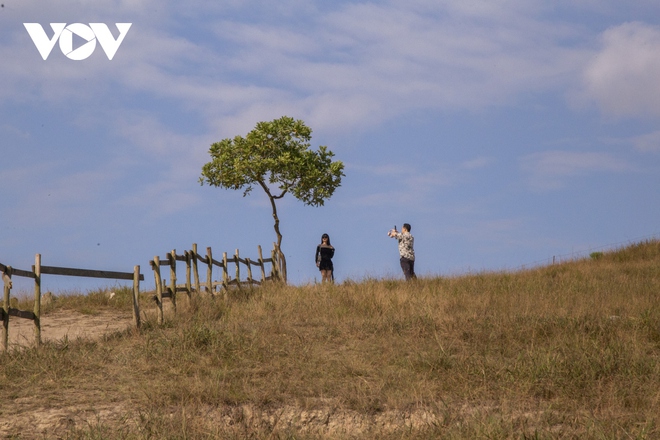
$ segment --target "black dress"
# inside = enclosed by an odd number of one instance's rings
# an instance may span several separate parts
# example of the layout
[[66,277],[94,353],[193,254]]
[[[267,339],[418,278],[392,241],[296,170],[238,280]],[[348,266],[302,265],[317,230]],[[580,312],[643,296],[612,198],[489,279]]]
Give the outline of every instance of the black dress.
[[316,252],[315,261],[319,263],[319,270],[333,270],[333,266],[332,259],[334,255],[334,247],[322,244],[321,244],[317,246]]

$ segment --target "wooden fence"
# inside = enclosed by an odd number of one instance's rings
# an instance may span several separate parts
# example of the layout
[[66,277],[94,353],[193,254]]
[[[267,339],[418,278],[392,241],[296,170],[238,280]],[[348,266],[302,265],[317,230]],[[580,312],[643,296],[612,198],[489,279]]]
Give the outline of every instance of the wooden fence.
[[[158,306],[158,323],[163,324],[163,298],[170,298],[176,312],[176,293],[184,291],[191,299],[192,293],[204,290],[214,296],[221,289],[237,288],[260,285],[267,280],[281,280],[275,243],[270,258],[263,258],[261,246],[258,247],[259,256],[257,260],[240,258],[238,249],[233,257],[227,258],[227,252],[223,253],[222,261],[213,260],[211,248],[207,248],[206,257],[197,253],[197,245],[193,244],[192,250],[179,255],[174,250],[162,259],[157,256],[150,263],[154,271],[156,290],[155,300]],[[144,281],[144,275],[140,273],[140,265],[135,266],[133,273],[45,266],[41,265],[41,255],[37,254],[31,271],[17,269],[0,263],[0,270],[4,285],[4,301],[0,313],[2,323],[1,350],[5,352],[8,348],[9,328],[9,317],[13,316],[34,321],[35,346],[39,346],[41,342],[41,275],[57,275],[125,280],[133,280],[133,317],[135,328],[140,329],[139,291],[140,281]],[[15,309],[10,306],[12,283],[12,276],[24,277],[34,279],[34,307],[33,311]],[[186,284],[177,285],[176,261],[186,262]],[[170,266],[170,286],[164,288],[160,270],[162,266]],[[223,270],[221,281],[213,281],[212,275],[213,265]],[[198,263],[206,265],[206,282],[200,282]],[[247,277],[241,280],[241,264],[246,265]],[[230,277],[229,264],[235,264],[235,278]],[[260,268],[260,276],[255,278],[252,271],[253,266]],[[266,263],[271,265],[270,275],[266,275]]]
[[[140,281],[144,280],[144,276],[140,272],[140,266],[135,266],[133,273],[118,272],[45,266],[41,265],[41,254],[36,254],[35,263],[31,271],[17,269],[0,264],[4,286],[4,299],[3,306],[0,312],[0,318],[3,324],[2,329],[2,350],[6,351],[8,347],[9,327],[9,317],[14,316],[32,320],[34,324],[36,346],[41,345],[41,278],[44,274],[113,279],[120,280],[133,280],[133,317],[136,328],[140,328],[140,320],[138,300]],[[35,285],[34,307],[33,311],[20,310],[10,307],[10,298],[12,286],[12,275],[34,279]]]
[[[258,246],[258,259],[240,258],[238,249],[236,249],[234,256],[228,259],[227,252],[223,252],[222,261],[218,261],[213,258],[211,247],[207,247],[205,256],[200,255],[197,251],[197,244],[192,244],[192,250],[179,254],[174,249],[163,258],[156,256],[149,263],[154,271],[156,292],[154,296],[158,309],[158,323],[163,324],[163,298],[169,298],[176,314],[176,298],[178,292],[185,292],[190,300],[194,292],[201,293],[203,290],[214,297],[222,289],[226,291],[232,287],[241,288],[245,286],[253,287],[270,280],[280,280],[277,246],[275,242],[270,258],[263,258],[261,246]],[[177,261],[185,262],[186,270],[185,283],[177,284]],[[169,286],[165,286],[161,273],[161,266],[170,266],[170,281]],[[213,281],[212,273],[214,266],[222,269],[222,281]],[[206,266],[206,282],[200,280],[198,262]],[[245,280],[241,280],[241,264],[245,265],[247,274]],[[258,279],[253,276],[252,267],[257,266],[260,270],[260,275]],[[235,265],[235,278],[231,277],[229,270],[230,263]],[[270,263],[270,274],[266,276],[266,265]]]

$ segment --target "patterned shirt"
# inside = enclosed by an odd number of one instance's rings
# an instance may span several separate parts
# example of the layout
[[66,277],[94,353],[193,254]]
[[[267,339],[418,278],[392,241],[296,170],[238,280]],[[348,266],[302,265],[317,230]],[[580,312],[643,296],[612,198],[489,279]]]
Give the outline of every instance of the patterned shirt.
[[408,232],[397,232],[395,237],[398,241],[398,245],[400,256],[407,259],[415,261],[414,246],[414,237]]

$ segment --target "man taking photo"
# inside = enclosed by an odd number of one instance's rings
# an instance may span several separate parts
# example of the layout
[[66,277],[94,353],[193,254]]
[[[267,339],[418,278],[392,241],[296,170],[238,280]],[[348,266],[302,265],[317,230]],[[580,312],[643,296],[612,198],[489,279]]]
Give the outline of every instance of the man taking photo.
[[394,229],[388,232],[389,237],[397,239],[400,256],[400,264],[406,280],[416,279],[416,276],[414,270],[415,257],[414,250],[414,238],[410,233],[411,227],[409,223],[404,223],[402,227],[402,232],[398,232],[395,225]]

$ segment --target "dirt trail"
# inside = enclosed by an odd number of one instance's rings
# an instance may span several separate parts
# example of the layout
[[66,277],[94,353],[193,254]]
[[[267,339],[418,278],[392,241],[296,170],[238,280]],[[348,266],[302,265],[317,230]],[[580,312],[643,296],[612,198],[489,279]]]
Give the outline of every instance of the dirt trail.
[[[132,317],[130,313],[107,310],[93,315],[70,311],[56,311],[41,317],[41,335],[42,341],[59,341],[65,338],[71,340],[79,338],[87,338],[94,339],[115,331],[123,330],[132,325]],[[34,325],[33,321],[12,316],[9,325],[9,348],[28,347],[34,345]]]

